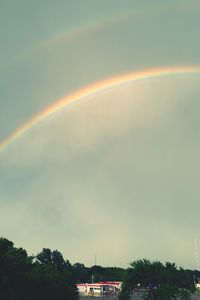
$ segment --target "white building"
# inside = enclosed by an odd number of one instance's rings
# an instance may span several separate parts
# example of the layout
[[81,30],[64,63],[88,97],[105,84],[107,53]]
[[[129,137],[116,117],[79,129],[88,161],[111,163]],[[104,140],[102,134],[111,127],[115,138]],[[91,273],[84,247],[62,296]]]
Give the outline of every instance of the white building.
[[90,283],[77,284],[77,286],[80,296],[96,296],[109,295],[118,294],[118,293],[121,289],[122,282],[110,281],[108,282]]

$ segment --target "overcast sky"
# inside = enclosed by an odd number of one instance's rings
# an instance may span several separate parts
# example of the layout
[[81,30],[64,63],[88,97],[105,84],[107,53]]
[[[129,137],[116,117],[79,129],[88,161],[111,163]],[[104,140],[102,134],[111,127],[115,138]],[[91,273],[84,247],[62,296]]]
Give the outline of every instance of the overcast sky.
[[[88,265],[94,264],[96,254],[97,264],[127,267],[132,260],[144,258],[175,262],[184,267],[196,268],[194,248],[194,237],[200,243],[199,225],[200,197],[200,140],[199,136],[200,120],[200,75],[184,74],[124,85],[83,99],[54,114],[29,130],[0,153],[0,235],[27,249],[30,254],[36,254],[43,247],[60,250],[73,264],[78,261]],[[87,85],[124,73],[168,66],[200,65],[200,42],[199,38],[200,18],[200,1],[123,0],[0,0],[0,140],[2,140],[37,113],[60,98]]]

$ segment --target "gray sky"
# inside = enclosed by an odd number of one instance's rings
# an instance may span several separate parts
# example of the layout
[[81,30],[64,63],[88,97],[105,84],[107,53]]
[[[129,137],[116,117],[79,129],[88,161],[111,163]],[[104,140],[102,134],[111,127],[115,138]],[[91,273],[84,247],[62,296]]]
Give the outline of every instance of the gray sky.
[[[94,257],[96,252],[98,264],[125,266],[131,261],[141,258],[157,259],[164,262],[168,260],[185,267],[195,268],[194,237],[200,242],[199,225],[200,192],[199,177],[200,162],[199,115],[200,75],[183,74],[125,85],[88,97],[61,110],[28,131],[0,153],[0,221],[1,235],[26,248],[30,254],[36,254],[43,246],[59,250],[73,263],[78,261],[90,265],[94,264]],[[79,0],[75,1],[57,0],[0,0],[0,141],[45,107],[71,92],[98,81],[123,73],[168,66],[196,65],[200,64],[199,19],[200,1],[153,1]]]

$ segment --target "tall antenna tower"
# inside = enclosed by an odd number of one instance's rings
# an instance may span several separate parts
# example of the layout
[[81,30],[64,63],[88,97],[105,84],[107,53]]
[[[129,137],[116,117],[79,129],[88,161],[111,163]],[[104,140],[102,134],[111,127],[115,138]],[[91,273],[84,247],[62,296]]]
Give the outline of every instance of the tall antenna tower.
[[195,255],[196,267],[199,272],[199,263],[198,248],[197,240],[198,239],[194,238],[194,251]]

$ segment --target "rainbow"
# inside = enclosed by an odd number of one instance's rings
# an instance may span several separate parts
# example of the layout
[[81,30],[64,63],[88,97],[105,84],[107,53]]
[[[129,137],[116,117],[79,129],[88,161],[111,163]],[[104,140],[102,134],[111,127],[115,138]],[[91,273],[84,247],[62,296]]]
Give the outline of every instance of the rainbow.
[[112,77],[92,84],[82,88],[56,101],[52,104],[47,107],[39,113],[31,118],[27,122],[17,129],[12,133],[4,140],[0,144],[0,151],[1,151],[18,139],[30,129],[50,116],[63,109],[68,105],[77,101],[104,91],[122,85],[129,83],[135,83],[139,81],[148,80],[170,76],[191,75],[200,75],[200,65],[193,66],[176,66],[157,68],[145,70],[136,71]]
[[130,10],[121,12],[115,12],[114,14],[108,15],[102,18],[91,20],[86,20],[86,22],[75,26],[75,27],[70,28],[64,32],[58,33],[47,39],[43,41],[33,48],[26,51],[15,56],[8,62],[7,61],[0,65],[0,69],[9,67],[15,64],[21,63],[27,60],[31,59],[36,55],[43,52],[56,47],[60,46],[64,43],[69,42],[82,36],[82,35],[96,31],[118,23],[124,21],[131,19],[134,17],[141,17],[148,13],[158,13],[170,8],[175,6],[170,5],[169,3],[160,5],[151,3],[151,4],[136,10]]
[[58,33],[51,37],[43,41],[36,46],[18,55],[13,57],[9,62],[5,62],[2,64],[0,66],[1,69],[11,66],[14,64],[22,63],[26,60],[32,59],[36,55],[43,52],[53,48],[58,47],[65,43],[69,42],[78,38],[85,34],[94,32],[101,29],[105,28],[108,26],[130,18],[134,16],[138,16],[142,15],[143,11],[134,12],[128,11],[124,11],[126,12],[116,13],[106,17],[81,24],[74,27],[68,29],[66,32]]

